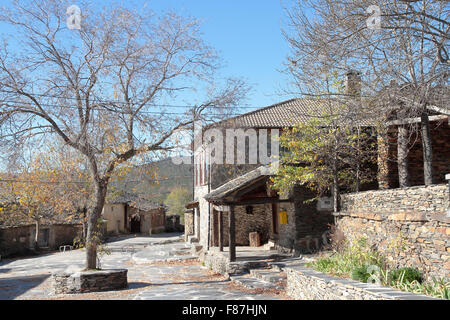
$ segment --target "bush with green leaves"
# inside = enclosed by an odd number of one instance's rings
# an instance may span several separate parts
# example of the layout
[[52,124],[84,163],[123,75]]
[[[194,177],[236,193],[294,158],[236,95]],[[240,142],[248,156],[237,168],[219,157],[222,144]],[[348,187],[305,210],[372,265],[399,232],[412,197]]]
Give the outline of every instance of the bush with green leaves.
[[399,281],[407,283],[412,283],[410,282],[416,281],[420,283],[422,283],[422,276],[419,270],[415,268],[409,267],[404,267],[389,272],[389,281],[391,282],[395,282]]
[[[384,256],[368,245],[367,239],[362,238],[343,248],[339,251],[335,250],[331,252],[323,253],[314,261],[306,265],[313,268],[317,271],[341,277],[350,277],[356,281],[367,282],[374,277],[379,280],[381,285],[389,286],[400,290],[414,293],[427,295],[442,299],[450,299],[450,281],[447,279],[434,279],[424,282],[422,276],[418,269],[411,267],[403,267],[398,269],[390,270],[388,265]],[[373,270],[378,270],[374,274]]]
[[369,266],[365,265],[363,266],[359,266],[353,269],[351,274],[351,278],[354,280],[366,283],[368,279],[371,275],[372,274],[368,273],[367,267]]
[[[381,269],[384,269],[386,264],[384,256],[379,253],[368,245],[367,239],[361,238],[338,251],[334,251],[331,256],[325,256],[321,257],[309,265],[318,271],[328,273],[339,276],[351,277],[354,270],[358,268],[366,268],[366,272],[369,265],[374,265]],[[367,278],[371,275],[369,274]]]

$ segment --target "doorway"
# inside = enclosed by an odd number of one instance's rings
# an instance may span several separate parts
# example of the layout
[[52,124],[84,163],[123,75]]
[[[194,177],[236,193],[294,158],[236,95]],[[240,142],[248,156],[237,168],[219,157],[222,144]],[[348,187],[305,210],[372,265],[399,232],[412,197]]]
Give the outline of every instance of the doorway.
[[41,232],[40,233],[38,237],[38,243],[39,247],[45,248],[49,246],[49,229],[43,229],[39,231]]
[[139,233],[141,232],[140,227],[140,218],[136,215],[132,217],[130,223],[130,232],[133,233]]

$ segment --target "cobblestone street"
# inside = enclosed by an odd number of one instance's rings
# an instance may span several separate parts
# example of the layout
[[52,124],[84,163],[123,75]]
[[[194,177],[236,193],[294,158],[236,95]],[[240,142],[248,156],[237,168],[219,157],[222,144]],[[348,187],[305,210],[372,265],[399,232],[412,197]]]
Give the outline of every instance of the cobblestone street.
[[231,281],[226,277],[220,274],[215,274],[205,267],[195,258],[187,254],[182,255],[183,249],[189,252],[183,242],[177,241],[180,234],[164,234],[153,236],[133,236],[110,239],[108,247],[112,253],[101,256],[101,268],[128,268],[128,288],[124,290],[79,294],[56,295],[52,294],[52,284],[51,273],[58,271],[83,269],[86,251],[79,250],[51,253],[39,256],[19,259],[5,259],[0,261],[0,300],[27,300],[31,299],[60,300],[70,299],[115,300],[219,300],[238,299],[247,300],[286,299],[280,291],[274,290],[255,290],[247,289]]

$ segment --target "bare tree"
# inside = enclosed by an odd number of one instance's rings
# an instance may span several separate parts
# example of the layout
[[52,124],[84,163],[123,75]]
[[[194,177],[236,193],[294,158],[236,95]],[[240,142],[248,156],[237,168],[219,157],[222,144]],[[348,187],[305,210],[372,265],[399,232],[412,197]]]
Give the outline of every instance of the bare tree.
[[[429,120],[430,108],[445,105],[448,101],[448,94],[443,94],[447,85],[449,72],[448,47],[450,25],[449,20],[449,8],[446,1],[427,0],[413,1],[394,1],[307,0],[296,2],[292,9],[287,10],[289,25],[284,34],[292,49],[286,69],[294,81],[295,88],[306,95],[315,95],[322,91],[323,81],[322,74],[327,74],[331,70],[340,70],[341,74],[351,70],[357,70],[362,73],[361,104],[353,106],[366,114],[371,114],[379,118],[388,114],[396,113],[400,120],[411,117],[420,117],[420,131],[423,148],[425,185],[433,184],[432,150]],[[399,155],[398,160],[401,186],[408,186],[407,157],[406,137],[413,134],[407,130],[416,128],[401,122],[399,126]],[[334,97],[348,101],[346,94]]]
[[[119,5],[110,6],[99,11],[88,1],[79,5],[83,15],[72,17],[66,22],[67,10],[72,5],[68,1],[46,0],[33,0],[30,5],[14,0],[12,6],[1,10],[0,22],[7,25],[11,32],[0,51],[0,121],[3,138],[17,141],[58,138],[85,157],[88,163],[93,186],[93,205],[88,215],[86,270],[96,268],[98,221],[101,215],[109,182],[115,171],[129,161],[135,161],[140,155],[151,152],[156,153],[175,148],[171,136],[178,130],[192,125],[193,115],[199,117],[211,110],[209,115],[235,107],[248,90],[242,81],[234,79],[226,80],[221,87],[215,80],[219,61],[213,49],[201,39],[199,23],[196,19],[183,17],[170,13],[157,16],[147,9],[131,10]],[[188,96],[200,97],[191,102],[192,106],[163,106],[184,92],[191,92]],[[204,89],[207,94],[195,93],[195,89]]]

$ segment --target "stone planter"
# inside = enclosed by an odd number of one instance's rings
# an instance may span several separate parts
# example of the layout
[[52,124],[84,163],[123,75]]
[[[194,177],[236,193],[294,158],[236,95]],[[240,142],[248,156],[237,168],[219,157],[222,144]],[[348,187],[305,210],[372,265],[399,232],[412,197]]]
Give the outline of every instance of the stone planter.
[[127,269],[107,269],[103,270],[82,271],[72,273],[66,272],[59,272],[52,274],[54,294],[59,294],[82,293],[115,290],[127,288],[128,284],[127,279]]

